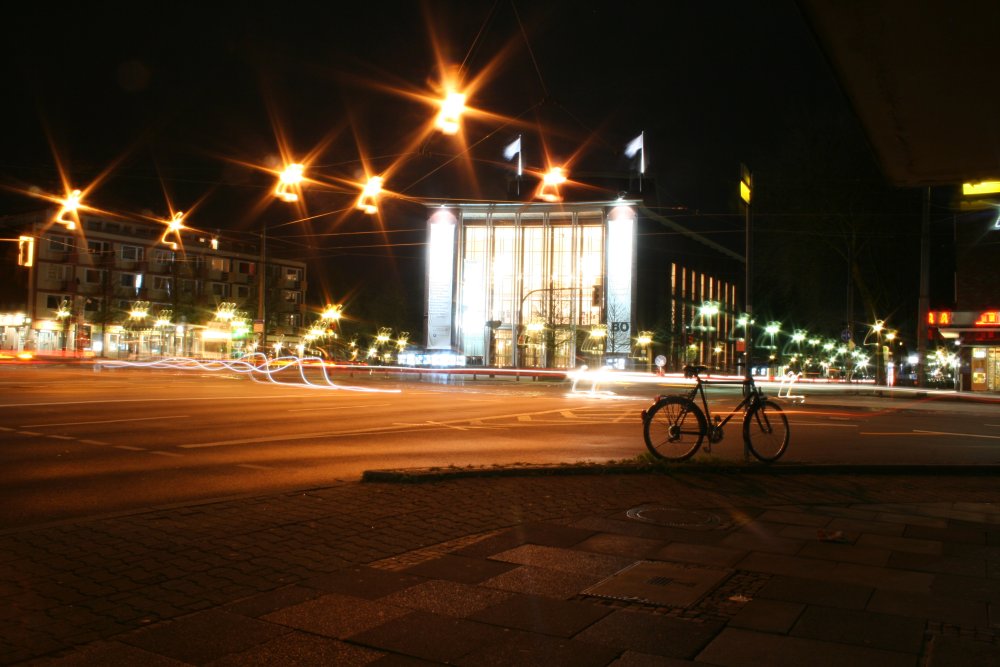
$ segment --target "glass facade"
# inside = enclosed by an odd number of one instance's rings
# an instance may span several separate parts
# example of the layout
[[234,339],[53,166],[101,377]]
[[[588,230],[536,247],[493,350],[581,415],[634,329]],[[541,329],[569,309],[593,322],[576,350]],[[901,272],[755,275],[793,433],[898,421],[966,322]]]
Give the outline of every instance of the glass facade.
[[[632,346],[635,214],[631,205],[588,204],[553,206],[536,204],[505,207],[496,205],[463,205],[454,210],[460,231],[456,235],[455,288],[452,294],[428,291],[428,313],[441,311],[447,297],[454,314],[453,349],[467,357],[469,363],[501,367],[544,368],[571,368],[582,364],[599,365],[630,356]],[[432,235],[428,259],[441,255]],[[428,271],[442,271],[440,264]]]

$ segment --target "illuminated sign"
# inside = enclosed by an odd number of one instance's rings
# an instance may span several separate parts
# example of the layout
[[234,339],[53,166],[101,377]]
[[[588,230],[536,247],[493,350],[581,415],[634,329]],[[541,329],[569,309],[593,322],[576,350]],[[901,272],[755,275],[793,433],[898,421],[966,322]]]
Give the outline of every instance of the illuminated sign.
[[975,326],[996,326],[1000,325],[1000,311],[986,311],[981,313],[978,319],[974,323]]
[[950,325],[952,322],[952,313],[948,311],[930,311],[928,314],[928,324],[935,325]]

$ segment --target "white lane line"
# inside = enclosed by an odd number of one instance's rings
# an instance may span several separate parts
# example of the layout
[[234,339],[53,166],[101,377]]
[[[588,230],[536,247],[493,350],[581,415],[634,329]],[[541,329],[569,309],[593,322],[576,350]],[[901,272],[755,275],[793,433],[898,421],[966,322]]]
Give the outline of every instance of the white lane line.
[[41,436],[45,435],[45,434],[38,432],[20,430],[16,432],[20,435],[35,436]]
[[162,456],[175,457],[183,457],[183,455],[179,453],[173,452],[163,451],[157,450],[153,450],[148,453]]
[[386,407],[392,405],[391,403],[385,403],[383,404],[349,405],[313,408],[309,408],[289,409],[288,412],[310,412],[315,411],[338,410],[361,408]]
[[858,428],[858,424],[834,424],[822,422],[800,422],[794,419],[789,419],[790,425],[801,426],[831,427],[838,428]]
[[250,469],[259,470],[269,470],[271,467],[261,465],[240,463],[241,464],[234,464],[238,467],[246,468]]
[[142,448],[129,446],[121,445],[116,445],[115,448],[131,451],[146,451]]
[[54,427],[61,426],[69,426],[99,424],[118,423],[141,421],[186,418],[190,415],[168,415],[170,416],[150,417],[110,420],[88,421],[71,422],[50,424],[41,424],[27,425],[22,428]]
[[53,439],[68,440],[76,440],[76,438],[71,436],[57,435],[53,434],[48,436],[48,437]]
[[[162,402],[193,401],[245,401],[254,397],[244,396],[201,397],[159,398],[117,399],[74,401],[0,404],[0,408],[48,407],[70,405],[83,405],[117,403],[139,403]],[[292,398],[301,399],[304,394],[298,393],[287,395],[261,396],[256,398],[260,400],[271,400],[281,398]]]
[[82,439],[78,442],[94,445],[101,446],[106,446],[110,445],[110,443],[102,441],[87,439]]
[[992,435],[978,434],[934,431],[924,430],[919,430],[915,429],[914,433],[922,434],[954,436],[974,438],[991,439],[1000,440],[1000,436]]
[[[425,424],[423,428],[414,428],[417,424],[407,423],[399,423],[383,427],[354,429],[342,431],[328,431],[267,436],[201,443],[183,444],[177,446],[186,449],[195,449],[224,446],[230,446],[276,442],[340,437],[394,432],[401,433],[434,430]],[[467,418],[444,422],[438,422],[442,427],[463,426],[470,424]],[[525,413],[516,413],[479,418],[490,421],[516,418]],[[558,413],[562,409],[553,409],[528,414],[532,415],[544,415]],[[507,428],[507,425],[500,425],[486,428],[500,429]]]

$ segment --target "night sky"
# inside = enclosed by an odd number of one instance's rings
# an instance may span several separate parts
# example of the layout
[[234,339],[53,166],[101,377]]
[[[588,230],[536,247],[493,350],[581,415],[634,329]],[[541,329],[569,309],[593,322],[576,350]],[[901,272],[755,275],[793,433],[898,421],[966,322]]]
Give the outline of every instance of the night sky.
[[[264,228],[287,243],[285,250],[311,259],[311,299],[357,300],[346,309],[378,317],[377,307],[359,302],[373,291],[396,295],[419,323],[423,264],[423,200],[507,198],[511,164],[501,158],[504,145],[523,134],[525,167],[542,168],[548,158],[575,171],[628,171],[624,146],[645,130],[648,168],[661,212],[742,252],[742,218],[736,198],[739,163],[752,165],[760,194],[758,250],[769,285],[799,285],[764,298],[776,318],[800,318],[803,326],[840,326],[847,272],[822,236],[827,229],[813,188],[815,181],[874,184],[884,214],[902,229],[911,215],[905,193],[897,206],[877,170],[869,145],[795,2],[492,2],[278,3],[265,10],[234,3],[116,3],[58,9],[18,5],[4,18],[5,131],[0,159],[0,203],[4,213],[36,209],[44,202],[25,194],[33,188],[59,194],[57,157],[74,188],[101,180],[86,202],[117,214],[167,216],[170,209],[190,211],[189,226],[249,233]],[[442,63],[475,86],[467,105],[484,113],[467,114],[461,137],[424,132],[437,110],[428,104],[442,80]],[[292,160],[309,159],[309,174],[323,183],[308,185],[300,209],[271,197],[283,144]],[[377,220],[352,209],[358,190],[347,183],[389,169],[388,196]],[[915,309],[916,270],[888,278],[902,316]],[[801,272],[809,268],[845,274],[836,290],[828,276],[803,282]],[[568,199],[593,199],[617,194],[569,188]],[[909,307],[895,281],[915,292]],[[798,255],[789,269],[772,257]]]

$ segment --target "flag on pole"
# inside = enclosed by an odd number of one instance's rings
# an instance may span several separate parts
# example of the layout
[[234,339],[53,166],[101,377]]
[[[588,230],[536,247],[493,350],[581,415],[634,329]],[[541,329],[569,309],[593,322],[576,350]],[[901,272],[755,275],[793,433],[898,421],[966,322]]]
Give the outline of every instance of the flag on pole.
[[630,141],[626,147],[625,152],[626,156],[630,158],[634,157],[637,152],[640,156],[640,163],[639,170],[640,174],[643,174],[645,165],[644,160],[644,130],[637,137]]
[[517,155],[518,161],[517,175],[521,177],[522,173],[521,146],[521,136],[520,136],[504,148],[504,156],[508,161],[513,159],[514,156]]

